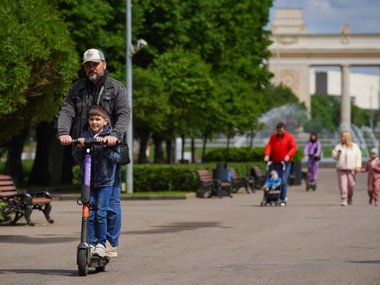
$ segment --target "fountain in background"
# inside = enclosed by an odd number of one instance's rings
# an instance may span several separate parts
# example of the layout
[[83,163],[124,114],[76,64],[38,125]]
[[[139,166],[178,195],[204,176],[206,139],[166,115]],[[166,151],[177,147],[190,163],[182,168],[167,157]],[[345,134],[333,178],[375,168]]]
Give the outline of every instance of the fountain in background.
[[377,138],[375,136],[372,128],[366,126],[362,126],[361,129],[364,134],[366,133],[371,141],[372,144],[371,145],[372,147],[376,147],[377,149],[379,148],[379,144]]
[[352,137],[354,142],[358,144],[362,152],[362,156],[365,157],[369,157],[368,149],[367,144],[362,131],[360,128],[355,125],[351,125],[351,131]]
[[362,153],[362,156],[367,158],[369,157],[369,153],[368,148],[376,147],[378,149],[379,144],[374,134],[372,129],[366,126],[363,126],[360,128],[354,125],[351,126],[353,141],[357,143],[361,149]]
[[[259,122],[263,125],[262,131],[257,132],[253,140],[253,145],[265,145],[269,137],[275,130],[276,124],[281,121],[285,123],[288,130],[292,132],[300,143],[306,142],[308,138],[308,134],[302,132],[298,132],[302,126],[303,122],[307,121],[307,111],[297,104],[287,104],[280,107],[272,109],[265,113],[259,118]],[[372,129],[366,126],[358,127],[354,125],[351,125],[351,132],[354,142],[358,144],[362,151],[363,158],[369,158],[369,148],[374,147],[379,148],[379,144],[377,138],[376,138]],[[334,146],[339,143],[339,130],[350,129],[342,126],[336,132],[329,134],[327,133],[321,136],[322,144],[326,146]],[[331,158],[329,155],[325,159]]]
[[287,104],[280,107],[275,108],[271,109],[262,115],[259,119],[259,123],[263,124],[265,125],[265,129],[271,131],[275,130],[276,125],[279,121],[285,123],[288,130],[295,130],[301,127],[303,122],[307,121],[307,111],[298,104],[292,103],[291,104]]

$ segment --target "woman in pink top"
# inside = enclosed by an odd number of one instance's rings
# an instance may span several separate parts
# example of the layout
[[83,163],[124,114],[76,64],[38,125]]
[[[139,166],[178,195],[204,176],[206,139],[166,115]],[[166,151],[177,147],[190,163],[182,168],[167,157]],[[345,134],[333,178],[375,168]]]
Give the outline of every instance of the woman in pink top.
[[371,151],[370,156],[370,160],[367,161],[365,166],[366,167],[362,168],[362,172],[368,172],[368,188],[369,200],[369,204],[372,205],[378,206],[379,194],[380,172],[380,159],[378,159],[378,151],[376,148],[372,148]]
[[355,175],[357,171],[361,171],[362,167],[362,156],[360,148],[357,144],[352,142],[351,134],[347,131],[342,131],[340,138],[341,142],[335,146],[332,152],[332,156],[337,162],[336,167],[341,198],[341,206],[347,206],[352,204],[352,198],[354,191],[356,182],[355,181]]

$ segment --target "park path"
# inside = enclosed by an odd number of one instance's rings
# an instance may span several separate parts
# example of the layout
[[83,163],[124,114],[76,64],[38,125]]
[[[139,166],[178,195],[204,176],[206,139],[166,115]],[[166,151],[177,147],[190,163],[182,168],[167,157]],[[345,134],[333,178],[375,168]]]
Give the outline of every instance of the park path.
[[92,273],[85,277],[77,277],[75,254],[79,238],[80,222],[80,207],[73,201],[54,201],[52,214],[56,222],[52,225],[46,224],[41,213],[34,212],[32,217],[37,226],[0,226],[0,248],[4,254],[0,266],[0,284],[8,285],[37,284],[81,284],[180,285],[229,284],[233,285],[266,284],[380,284],[380,229],[379,225],[380,207],[369,207],[365,183],[367,174],[358,174],[358,185],[352,206],[341,208],[337,185],[335,169],[320,169],[319,186],[316,192],[305,192],[304,184],[290,187],[289,192],[289,204],[286,208],[274,207],[259,207],[263,192],[258,191],[254,194],[237,193],[233,198],[225,198],[148,201],[122,201],[123,211],[123,228],[118,258],[111,261],[104,273]]

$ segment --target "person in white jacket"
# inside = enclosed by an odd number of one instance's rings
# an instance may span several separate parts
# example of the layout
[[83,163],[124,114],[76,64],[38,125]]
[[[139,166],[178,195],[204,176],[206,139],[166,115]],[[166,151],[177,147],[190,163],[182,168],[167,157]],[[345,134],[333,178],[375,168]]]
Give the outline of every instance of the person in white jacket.
[[362,164],[362,156],[360,148],[357,144],[352,142],[351,134],[347,131],[342,131],[340,137],[341,142],[335,146],[332,152],[332,156],[336,161],[336,167],[341,198],[341,206],[346,206],[352,204],[352,199],[355,188],[355,176],[356,172],[361,170]]

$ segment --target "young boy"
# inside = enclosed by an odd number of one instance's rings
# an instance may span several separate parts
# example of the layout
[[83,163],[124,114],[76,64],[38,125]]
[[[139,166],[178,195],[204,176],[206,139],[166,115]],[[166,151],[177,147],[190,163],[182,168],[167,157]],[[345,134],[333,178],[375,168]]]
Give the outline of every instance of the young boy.
[[279,189],[281,185],[282,181],[282,180],[278,175],[277,171],[271,169],[270,176],[266,181],[264,187],[264,189]]
[[361,169],[361,172],[368,172],[368,184],[369,204],[371,205],[378,206],[379,200],[379,194],[380,172],[380,160],[378,157],[378,151],[376,148],[372,148],[370,154],[370,160],[367,161],[365,167]]
[[[117,145],[113,147],[101,146],[94,147],[92,154],[92,158],[90,202],[92,206],[89,219],[89,233],[90,253],[102,257],[106,256],[105,248],[107,232],[107,214],[110,198],[114,183],[116,165],[120,159],[120,147]],[[110,135],[111,131],[108,114],[102,106],[92,106],[88,113],[88,130],[82,132],[78,141],[80,142],[73,151],[73,156],[76,162],[82,165],[82,174],[83,172],[83,162],[85,154],[84,142],[86,138],[96,139],[97,141],[102,142],[104,137]]]

